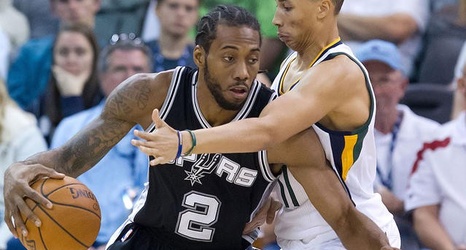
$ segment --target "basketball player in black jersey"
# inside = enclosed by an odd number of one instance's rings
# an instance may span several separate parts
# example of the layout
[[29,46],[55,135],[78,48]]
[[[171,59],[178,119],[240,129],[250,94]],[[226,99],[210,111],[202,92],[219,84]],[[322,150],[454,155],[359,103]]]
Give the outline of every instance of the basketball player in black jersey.
[[[22,162],[18,162],[10,166],[5,173],[5,220],[10,230],[15,234],[15,226],[20,228],[23,234],[27,234],[20,212],[40,226],[40,221],[23,201],[24,197],[28,197],[50,208],[51,203],[29,187],[29,183],[40,177],[63,178],[64,174],[75,177],[88,170],[137,123],[150,130],[154,109],[159,109],[161,115],[169,125],[178,130],[202,128],[224,124],[235,120],[258,116],[264,106],[275,97],[273,92],[254,80],[259,69],[260,29],[257,20],[242,8],[231,6],[219,6],[200,20],[193,58],[199,70],[181,67],[156,74],[139,74],[126,80],[109,96],[101,115],[62,147],[35,155]],[[321,207],[332,207],[323,216],[339,230],[350,232],[367,232],[380,231],[380,240],[384,240],[383,234],[374,223],[356,210],[332,170],[326,164],[322,148],[313,129],[303,132],[275,147],[265,151],[243,154],[206,154],[181,156],[166,164],[150,168],[149,184],[141,196],[128,220],[115,234],[108,249],[248,249],[255,236],[251,234],[243,236],[243,229],[256,213],[280,169],[284,164],[310,175],[317,191],[308,195],[314,204]]]

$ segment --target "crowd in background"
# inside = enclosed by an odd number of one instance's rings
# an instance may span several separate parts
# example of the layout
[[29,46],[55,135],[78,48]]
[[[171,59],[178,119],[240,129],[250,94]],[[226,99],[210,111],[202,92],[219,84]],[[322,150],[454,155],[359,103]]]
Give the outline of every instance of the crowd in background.
[[[192,57],[194,45],[193,36],[198,17],[217,4],[236,4],[250,10],[259,20],[263,37],[261,52],[261,69],[267,71],[259,77],[266,85],[273,81],[281,62],[290,52],[277,36],[277,30],[273,23],[275,1],[269,0],[113,0],[0,0],[0,185],[3,190],[3,172],[8,165],[49,147],[56,147],[64,143],[101,112],[106,97],[125,79],[137,73],[162,71],[181,66],[196,67]],[[466,211],[466,195],[464,158],[466,146],[465,98],[466,94],[466,0],[413,0],[407,1],[347,0],[343,5],[338,21],[340,36],[353,50],[356,56],[368,70],[377,101],[376,142],[378,152],[377,181],[374,186],[385,204],[395,216],[401,232],[403,249],[466,249],[466,222],[463,218]],[[92,175],[87,173],[78,178],[94,190],[103,210],[102,228],[93,249],[103,249],[111,234],[129,213],[133,200],[143,188],[147,159],[130,145],[131,132],[93,170]],[[402,104],[405,93],[414,85],[425,86],[435,85],[450,93],[450,122],[416,114],[416,107]],[[21,249],[19,243],[12,239],[4,223],[0,223],[0,249]],[[264,230],[265,235],[258,245],[265,249],[275,249],[272,230]],[[111,172],[118,176],[103,174],[118,164],[120,170]],[[0,217],[3,218],[3,196],[0,194]],[[118,191],[112,196],[106,186]]]

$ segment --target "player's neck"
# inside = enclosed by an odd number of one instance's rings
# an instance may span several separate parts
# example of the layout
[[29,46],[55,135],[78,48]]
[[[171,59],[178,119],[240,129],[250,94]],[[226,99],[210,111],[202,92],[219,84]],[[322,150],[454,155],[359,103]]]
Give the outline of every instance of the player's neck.
[[297,49],[297,57],[296,62],[300,70],[305,70],[312,66],[321,55],[325,51],[336,43],[341,40],[339,36],[337,31],[334,32],[329,32],[329,35],[325,37],[319,37],[315,39],[310,41],[301,49]]

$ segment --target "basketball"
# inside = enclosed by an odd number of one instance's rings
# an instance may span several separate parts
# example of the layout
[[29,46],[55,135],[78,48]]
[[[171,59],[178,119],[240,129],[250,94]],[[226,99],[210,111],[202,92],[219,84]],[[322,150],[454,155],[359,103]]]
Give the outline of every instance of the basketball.
[[75,179],[70,177],[66,177],[63,179],[53,179],[47,178],[41,179],[32,184],[32,188],[54,203],[51,210],[39,204],[28,198],[24,199],[33,212],[38,216],[42,223],[40,227],[36,227],[33,221],[23,218],[29,234],[25,238],[17,228],[17,230],[21,243],[29,250],[46,250],[65,249],[69,250],[88,249],[94,242],[99,232],[101,219],[101,211],[97,200],[93,193],[82,183]]

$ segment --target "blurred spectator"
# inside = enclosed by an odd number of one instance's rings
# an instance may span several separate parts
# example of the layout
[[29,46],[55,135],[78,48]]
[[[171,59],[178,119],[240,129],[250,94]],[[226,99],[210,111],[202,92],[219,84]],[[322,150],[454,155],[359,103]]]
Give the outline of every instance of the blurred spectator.
[[[33,101],[40,97],[46,90],[50,76],[52,60],[52,47],[55,36],[48,36],[42,38],[29,40],[26,44],[21,47],[18,55],[11,65],[8,73],[7,84],[8,89],[11,96],[23,109],[29,110],[33,110]],[[61,26],[68,24],[83,23],[94,28],[95,18],[95,14],[98,10],[100,5],[100,0],[69,0],[65,1],[59,0],[50,0],[51,8],[54,14],[58,16]]]
[[128,33],[135,33],[138,37],[141,33],[145,17],[146,11],[148,8],[150,0],[101,0],[101,7],[96,16],[96,20],[95,31],[104,41],[108,41],[113,34]]
[[13,53],[22,45],[26,42],[29,37],[30,30],[28,21],[25,15],[17,10],[13,5],[11,0],[0,0],[0,26],[10,39],[11,45],[11,50]]
[[442,9],[445,5],[454,4],[462,0],[429,0],[430,2],[430,10],[433,12],[438,11],[436,10]]
[[150,0],[150,2],[145,15],[142,30],[141,38],[145,41],[149,41],[158,39],[160,32],[160,24],[158,19],[155,13],[155,8],[157,0]]
[[[98,200],[102,211],[102,221],[100,231],[94,246],[95,249],[103,249],[112,234],[126,219],[132,207],[132,199],[142,191],[147,178],[148,170],[148,161],[147,156],[131,145],[130,141],[134,138],[132,129],[120,142],[107,153],[105,157],[90,170],[77,178],[92,189]],[[122,82],[127,78],[137,73],[150,72],[152,66],[150,50],[143,44],[139,38],[133,39],[129,36],[123,36],[119,40],[103,49],[99,61],[99,76],[101,88],[106,96]],[[104,104],[104,99],[98,106],[78,113],[63,120],[59,125],[53,138],[51,147],[55,148],[63,144],[95,118],[101,114]]]
[[245,8],[255,15],[261,26],[262,41],[261,52],[261,60],[260,69],[267,70],[266,74],[269,79],[265,79],[262,75],[258,75],[259,80],[265,83],[270,79],[274,79],[278,72],[280,65],[283,60],[288,55],[289,49],[283,42],[278,39],[277,32],[277,27],[272,22],[276,7],[275,1],[261,1],[239,0],[208,0],[206,1],[202,1],[202,7],[201,14],[220,4],[234,4]]
[[454,74],[454,78],[451,84],[451,87],[455,90],[453,103],[452,114],[452,118],[454,119],[464,110],[466,110],[466,100],[464,96],[461,92],[459,88],[457,88],[458,84],[458,82],[463,76],[464,78],[464,73],[463,68],[465,67],[466,63],[466,42],[464,42],[463,46],[460,53],[455,67]]
[[51,0],[13,0],[13,4],[15,7],[17,9],[25,15],[29,23],[30,29],[30,39],[34,39],[44,37],[44,36],[56,34],[58,31],[58,21],[57,17],[53,15],[49,1]]
[[0,28],[0,79],[6,79],[6,77],[9,65],[10,46],[10,42],[8,37],[3,31],[1,27]]
[[383,202],[395,217],[401,235],[402,249],[416,250],[420,248],[418,241],[410,220],[406,215],[404,209],[404,203],[408,181],[412,165],[416,158],[416,152],[422,147],[422,143],[440,126],[437,122],[417,115],[408,107],[399,103],[405,92],[409,80],[401,71],[402,66],[400,53],[397,47],[392,43],[380,40],[371,40],[361,45],[355,53],[357,57],[364,65],[369,73],[370,78],[376,98],[375,137],[377,156],[377,174],[375,190],[381,194]]
[[453,69],[464,41],[466,40],[466,0],[459,0],[454,3],[446,5],[442,8],[432,13],[424,39],[425,43],[419,64],[419,69],[417,81],[423,83],[431,83],[448,84],[453,79],[454,75]]
[[39,119],[39,125],[44,135],[50,140],[54,129],[63,118],[94,106],[98,104],[102,97],[99,87],[97,74],[98,46],[93,31],[87,25],[79,24],[73,25],[66,25],[62,27],[56,38],[53,48],[52,74],[46,92],[37,99],[34,112]]
[[424,33],[429,14],[429,0],[412,0],[408,1],[402,0],[387,1],[371,0],[353,0],[344,2],[339,18],[338,23],[341,36],[345,43],[351,47],[354,51],[365,41],[375,39],[379,39],[389,41],[397,45],[402,55],[402,71],[410,77],[415,74],[414,63],[422,46],[421,42],[422,34]]
[[[31,114],[27,113],[17,106],[7,93],[6,87],[2,79],[0,79],[0,187],[3,191],[3,179],[5,169],[14,162],[26,159],[28,157],[38,152],[46,150],[47,148],[45,141],[41,133],[36,124],[37,124],[35,117]],[[3,220],[0,221],[0,249],[5,249],[7,239],[12,236]],[[0,192],[0,218],[5,218],[4,217],[4,209],[3,192]]]
[[189,66],[193,68],[198,67],[194,64],[193,57],[193,53],[194,45],[192,40],[189,36],[189,32],[197,23],[199,16],[199,4],[200,0],[158,0],[156,4],[155,12],[158,18],[160,25],[160,33],[157,40],[148,41],[147,45],[151,50],[153,54],[153,59],[154,63],[152,71],[157,72],[174,68],[177,66]]
[[[466,174],[465,164],[466,160],[466,109],[463,110],[456,119],[443,125],[434,133],[431,141],[423,145],[414,164],[405,206],[407,211],[412,211],[414,227],[421,241],[429,249],[447,249],[466,250],[466,204],[466,183],[464,178]],[[462,77],[458,79],[458,92],[466,98],[466,67],[462,67]]]

